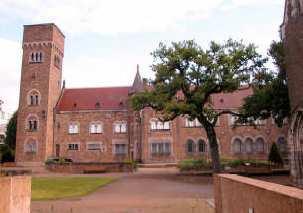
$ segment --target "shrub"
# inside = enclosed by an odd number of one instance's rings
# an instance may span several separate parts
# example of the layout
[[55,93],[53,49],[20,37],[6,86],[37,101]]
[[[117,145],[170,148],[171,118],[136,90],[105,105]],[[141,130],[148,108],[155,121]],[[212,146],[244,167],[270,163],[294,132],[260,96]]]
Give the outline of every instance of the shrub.
[[14,157],[15,159],[14,152],[9,146],[5,144],[6,145],[1,145],[0,150],[0,162],[14,162]]
[[283,161],[280,153],[276,144],[277,143],[273,143],[271,147],[271,149],[268,157],[268,161],[274,164],[283,165]]
[[249,164],[249,165],[257,167],[262,166],[268,166],[268,162],[259,160],[251,160],[235,159],[221,159],[221,164],[224,168],[224,166],[228,166],[232,168],[235,168],[239,166],[243,166]]
[[182,161],[180,161],[178,166],[181,171],[196,171],[208,169],[212,169],[211,168],[210,162],[209,162],[204,159],[187,159]]

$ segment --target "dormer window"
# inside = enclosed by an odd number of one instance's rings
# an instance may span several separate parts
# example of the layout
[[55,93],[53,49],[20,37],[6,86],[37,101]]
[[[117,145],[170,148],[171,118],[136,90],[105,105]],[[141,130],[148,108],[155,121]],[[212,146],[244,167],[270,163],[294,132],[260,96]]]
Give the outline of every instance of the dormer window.
[[42,63],[43,61],[43,53],[41,52],[32,52],[29,57],[29,62],[32,63]]

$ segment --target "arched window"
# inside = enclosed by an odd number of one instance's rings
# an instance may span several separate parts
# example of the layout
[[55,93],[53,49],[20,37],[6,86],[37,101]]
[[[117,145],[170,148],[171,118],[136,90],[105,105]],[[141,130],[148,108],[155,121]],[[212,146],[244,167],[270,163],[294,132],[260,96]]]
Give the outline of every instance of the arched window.
[[78,122],[70,122],[68,128],[68,133],[71,134],[78,134],[79,132],[80,126]]
[[28,95],[28,105],[32,106],[36,106],[40,104],[40,96],[41,98],[39,91],[35,90],[31,90]]
[[189,141],[188,139],[186,145],[187,153],[194,153],[195,151],[195,144],[193,140],[189,139]]
[[33,52],[30,54],[29,61],[31,63],[41,63],[43,60],[43,53],[38,51],[39,52]]
[[277,145],[279,150],[282,155],[286,153],[287,153],[287,142],[285,138],[286,137],[279,137],[277,141]]
[[259,153],[264,153],[265,151],[265,142],[263,138],[262,137],[258,137],[260,138],[257,138],[256,143],[256,152]]
[[207,150],[206,142],[204,140],[200,139],[198,141],[198,151],[201,153],[205,153]]
[[235,139],[234,140],[232,144],[232,149],[234,154],[239,154],[243,152],[243,147],[241,139],[237,138]]
[[30,131],[37,131],[38,129],[39,122],[38,121],[38,116],[34,115],[30,115],[29,117],[28,115],[27,122],[27,130]]
[[127,131],[127,122],[125,121],[117,121],[119,122],[115,122],[114,125],[114,133],[126,133]]
[[29,139],[24,145],[24,152],[27,153],[36,153],[37,151],[37,141],[33,139]]
[[91,122],[90,124],[90,128],[89,130],[91,134],[101,134],[103,131],[103,126],[101,122]]
[[249,154],[253,153],[253,140],[251,138],[247,138],[245,141],[245,151],[248,155]]

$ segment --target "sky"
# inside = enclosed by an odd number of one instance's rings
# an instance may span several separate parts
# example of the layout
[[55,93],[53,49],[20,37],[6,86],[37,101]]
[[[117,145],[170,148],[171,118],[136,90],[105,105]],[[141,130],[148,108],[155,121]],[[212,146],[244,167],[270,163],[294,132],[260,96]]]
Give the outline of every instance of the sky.
[[149,54],[157,48],[160,42],[169,43],[173,41],[179,41],[193,39],[206,49],[211,40],[222,42],[230,38],[256,44],[260,53],[266,55],[271,41],[279,39],[279,26],[283,20],[284,0],[127,0],[1,0],[0,5],[0,99],[4,101],[3,110],[10,113],[18,109],[21,71],[23,25],[45,23],[55,23],[65,35],[65,53],[63,61],[63,77],[66,81],[66,88],[79,87],[94,87],[131,85],[135,76],[137,63],[139,64],[141,76],[147,78],[153,78],[153,73],[150,68],[154,58]]

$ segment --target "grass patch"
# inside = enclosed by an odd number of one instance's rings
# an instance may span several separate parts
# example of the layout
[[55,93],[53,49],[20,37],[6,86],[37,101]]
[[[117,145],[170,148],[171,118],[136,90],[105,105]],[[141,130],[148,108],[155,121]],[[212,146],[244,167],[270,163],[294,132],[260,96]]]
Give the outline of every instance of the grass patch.
[[114,180],[113,178],[103,177],[102,178],[98,177],[39,177],[37,178],[32,178],[32,200],[36,201],[39,200],[50,200],[66,198],[86,195],[94,191],[100,187],[106,185],[110,183]]

